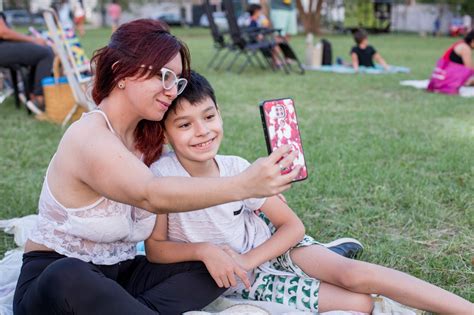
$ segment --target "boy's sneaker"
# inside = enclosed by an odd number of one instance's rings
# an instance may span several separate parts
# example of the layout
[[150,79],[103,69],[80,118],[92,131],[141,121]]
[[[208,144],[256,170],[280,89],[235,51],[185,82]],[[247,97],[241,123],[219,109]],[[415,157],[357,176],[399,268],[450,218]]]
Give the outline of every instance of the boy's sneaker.
[[363,251],[363,246],[358,240],[351,238],[341,238],[325,244],[322,244],[332,251],[342,256],[349,258],[357,258]]

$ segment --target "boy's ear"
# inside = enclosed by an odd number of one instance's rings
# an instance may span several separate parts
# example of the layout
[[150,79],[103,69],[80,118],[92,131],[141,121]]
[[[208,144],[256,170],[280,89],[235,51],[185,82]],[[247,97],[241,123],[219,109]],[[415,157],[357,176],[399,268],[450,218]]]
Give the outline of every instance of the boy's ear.
[[164,140],[164,144],[169,144],[169,142],[166,131],[164,131],[163,134]]

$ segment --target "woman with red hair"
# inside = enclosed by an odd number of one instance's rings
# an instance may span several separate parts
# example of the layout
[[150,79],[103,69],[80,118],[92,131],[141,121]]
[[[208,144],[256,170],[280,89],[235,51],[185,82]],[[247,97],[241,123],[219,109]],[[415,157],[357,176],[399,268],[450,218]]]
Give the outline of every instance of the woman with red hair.
[[[298,168],[286,175],[281,175],[281,170],[292,163],[296,153],[288,153],[289,148],[281,148],[267,158],[260,159],[242,173],[234,177],[214,178],[154,177],[148,166],[162,153],[163,135],[159,122],[176,96],[185,89],[189,72],[189,53],[185,45],[169,33],[160,22],[151,20],[136,20],[118,27],[107,46],[97,51],[92,60],[95,72],[92,96],[98,107],[70,126],[64,135],[48,167],[39,200],[39,212],[36,229],[32,233],[26,245],[22,268],[15,293],[13,309],[15,314],[179,314],[189,310],[202,308],[225,291],[216,285],[203,264],[196,262],[169,264],[151,264],[142,256],[136,256],[136,243],[149,237],[154,226],[155,214],[189,211],[243,199],[277,194],[289,188],[292,180],[299,172]],[[235,270],[237,274],[245,280],[245,270]]]

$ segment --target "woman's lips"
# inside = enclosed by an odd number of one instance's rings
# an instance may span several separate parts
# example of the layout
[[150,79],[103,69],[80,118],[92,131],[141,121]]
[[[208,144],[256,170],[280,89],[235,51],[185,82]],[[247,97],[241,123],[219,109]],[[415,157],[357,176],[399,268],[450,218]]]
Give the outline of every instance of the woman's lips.
[[156,100],[166,111],[171,104],[169,103],[163,102],[159,100]]

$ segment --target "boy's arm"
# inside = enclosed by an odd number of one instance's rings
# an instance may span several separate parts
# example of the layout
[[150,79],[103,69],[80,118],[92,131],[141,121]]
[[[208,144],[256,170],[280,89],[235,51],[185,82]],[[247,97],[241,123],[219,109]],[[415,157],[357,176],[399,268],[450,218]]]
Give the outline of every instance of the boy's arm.
[[378,63],[383,66],[385,70],[388,70],[389,68],[388,64],[385,61],[382,57],[377,51],[374,55],[374,60]]
[[276,228],[276,232],[264,243],[245,254],[241,255],[231,255],[247,270],[254,269],[263,263],[284,253],[300,241],[305,236],[305,229],[303,223],[288,205],[276,196],[267,198],[261,209]]
[[235,262],[224,250],[211,243],[186,243],[169,241],[167,235],[167,215],[157,215],[155,226],[151,236],[145,241],[146,255],[149,261],[155,263],[174,263],[192,261],[202,261],[219,287],[228,287],[237,285],[235,277],[236,274],[244,283],[248,288],[250,285],[246,272],[239,266]]
[[351,53],[352,65],[353,67],[356,72],[358,72],[359,66],[359,62],[357,54],[354,52]]
[[173,263],[189,261],[200,261],[201,259],[200,254],[205,243],[181,243],[168,241],[167,234],[167,215],[163,214],[156,216],[155,226],[151,235],[145,242],[146,253],[149,261],[156,263]]

